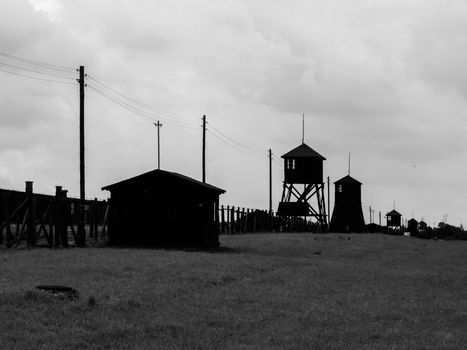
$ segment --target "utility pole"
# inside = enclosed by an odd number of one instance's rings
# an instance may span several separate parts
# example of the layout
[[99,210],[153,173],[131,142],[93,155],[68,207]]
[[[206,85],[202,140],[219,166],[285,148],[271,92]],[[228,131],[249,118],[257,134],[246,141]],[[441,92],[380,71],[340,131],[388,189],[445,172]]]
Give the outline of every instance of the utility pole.
[[202,150],[202,182],[205,183],[206,181],[206,167],[205,163],[206,143],[206,117],[204,114],[202,119],[203,123],[202,125],[203,129],[203,133]]
[[85,220],[85,159],[84,118],[85,76],[84,70],[84,66],[79,66],[79,80],[80,102],[80,120],[79,124],[80,144],[80,195],[79,208],[78,231],[78,240],[77,245],[80,247],[85,247],[86,243]]
[[[330,178],[328,175],[327,180],[327,195],[328,211],[328,216],[330,216],[331,215],[330,206],[331,205],[330,200]],[[328,221],[330,222],[330,217]]]
[[372,222],[372,210],[370,205],[369,207],[370,221],[371,224]]
[[379,211],[379,226],[381,226],[381,211]]
[[270,216],[272,213],[272,152],[270,148],[268,152],[269,158],[269,210]]
[[271,233],[273,230],[273,226],[272,207],[272,151],[270,148],[268,152],[269,158],[269,209],[270,223],[270,227]]
[[162,127],[162,122],[161,124],[159,120],[156,124],[155,122],[154,124],[157,128],[157,153],[158,169],[160,169],[160,127]]

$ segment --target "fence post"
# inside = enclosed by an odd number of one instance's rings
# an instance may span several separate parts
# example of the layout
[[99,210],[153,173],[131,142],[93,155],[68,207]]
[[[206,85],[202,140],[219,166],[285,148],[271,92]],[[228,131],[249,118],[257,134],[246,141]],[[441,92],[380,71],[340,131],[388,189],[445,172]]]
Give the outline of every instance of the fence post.
[[246,228],[246,232],[251,232],[251,226],[250,222],[251,222],[250,210],[248,207],[246,210],[246,224],[245,222]]
[[[85,224],[87,222],[89,226],[89,239],[93,238],[94,222],[93,218],[94,214],[94,200],[90,201],[84,201],[88,203],[84,206],[86,207],[87,204],[87,206],[88,210],[87,211],[87,220],[85,220]],[[86,228],[84,231],[87,232]]]
[[234,216],[235,212],[235,208],[233,205],[230,212],[231,230],[231,234],[234,234],[235,232],[235,218]]
[[229,234],[234,234],[234,219],[232,213],[234,209],[234,206],[232,206],[228,211],[227,216],[228,214],[229,220]]
[[216,244],[218,245],[219,243],[219,239],[220,229],[219,210],[219,197],[217,197],[214,204],[214,210],[215,222],[216,230],[217,240]]
[[[67,248],[68,246],[68,236],[67,217],[68,213],[67,212],[68,208],[67,203],[67,190],[61,190],[60,194],[61,220],[61,233],[60,238],[62,246]],[[70,222],[71,226],[74,223]]]
[[94,229],[93,227],[94,235],[94,239],[97,240],[98,238],[98,199],[96,198],[94,199],[93,218],[93,223]]
[[104,200],[105,206],[103,221],[102,228],[102,238],[105,239],[106,237],[106,233],[109,231],[107,226],[109,218],[108,219],[110,208],[111,202],[109,198],[108,200]]
[[247,233],[247,225],[246,227],[247,221],[246,209],[244,206],[242,209],[242,231],[243,233]]
[[60,244],[60,238],[62,235],[62,228],[63,214],[62,209],[61,196],[62,186],[56,186],[56,191],[55,196],[53,216],[53,220],[52,220],[55,227],[54,232],[54,246],[59,248]]
[[9,192],[5,192],[4,199],[4,213],[5,217],[6,233],[6,245],[7,247],[11,247],[12,241],[11,224],[10,219],[10,196]]
[[271,233],[274,233],[275,232],[274,213],[272,210],[270,213],[270,217],[271,223],[270,221],[271,227]]
[[224,211],[224,205],[221,205],[221,233],[224,234],[225,232],[225,228]]
[[228,205],[226,209],[227,209],[226,214],[226,225],[225,229],[226,228],[225,232],[228,234],[233,233],[230,230],[230,206]]
[[27,247],[31,249],[34,245],[35,227],[34,209],[33,200],[33,182],[31,181],[26,181],[26,188],[25,190],[27,198],[27,209],[28,213],[27,222]]
[[267,211],[263,210],[261,212],[261,226],[260,224],[261,230],[262,232],[266,231],[266,223],[267,225],[265,218],[266,220],[266,212]]
[[257,224],[257,214],[256,216],[257,212],[252,209],[253,225],[253,227],[252,232],[254,233],[256,232]]

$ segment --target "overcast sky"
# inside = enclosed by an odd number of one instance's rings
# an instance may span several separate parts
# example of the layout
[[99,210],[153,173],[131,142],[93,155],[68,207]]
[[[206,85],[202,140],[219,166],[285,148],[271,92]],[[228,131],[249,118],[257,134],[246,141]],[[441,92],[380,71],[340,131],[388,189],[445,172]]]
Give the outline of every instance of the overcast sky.
[[[220,203],[256,208],[268,208],[268,148],[274,153],[273,186],[275,210],[282,191],[283,170],[280,156],[301,144],[302,113],[305,113],[305,142],[325,157],[324,174],[333,182],[347,174],[347,158],[351,151],[351,175],[362,183],[362,201],[365,219],[369,219],[368,206],[384,214],[394,206],[407,218],[425,219],[430,225],[448,215],[447,222],[454,224],[467,223],[467,143],[465,139],[467,128],[467,2],[463,0],[385,0],[268,1],[264,0],[166,0],[0,0],[0,52],[58,66],[51,69],[0,56],[0,188],[23,190],[25,180],[34,180],[36,192],[53,194],[55,185],[63,185],[75,197],[79,192],[79,103],[75,69],[82,64],[89,75],[86,93],[86,165],[87,197],[108,197],[101,187],[157,167],[156,129],[149,119],[161,120],[161,168],[201,179],[201,116],[207,114],[207,182],[225,189]],[[109,88],[135,100],[126,104],[140,108],[142,102],[155,108],[136,114],[122,107],[122,95],[113,95]]]

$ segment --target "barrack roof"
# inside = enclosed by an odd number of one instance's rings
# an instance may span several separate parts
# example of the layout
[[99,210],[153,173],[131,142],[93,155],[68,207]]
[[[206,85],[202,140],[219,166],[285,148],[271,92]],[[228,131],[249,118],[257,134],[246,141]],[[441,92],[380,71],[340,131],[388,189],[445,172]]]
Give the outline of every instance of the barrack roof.
[[201,188],[210,191],[218,192],[219,194],[227,192],[224,190],[209,184],[205,183],[199,181],[184,175],[178,173],[162,170],[156,169],[119,182],[109,185],[102,187],[102,190],[107,190],[111,191],[115,188],[122,186],[127,185],[133,182],[137,182],[143,180],[149,180],[158,181],[170,178],[175,179],[193,186]]

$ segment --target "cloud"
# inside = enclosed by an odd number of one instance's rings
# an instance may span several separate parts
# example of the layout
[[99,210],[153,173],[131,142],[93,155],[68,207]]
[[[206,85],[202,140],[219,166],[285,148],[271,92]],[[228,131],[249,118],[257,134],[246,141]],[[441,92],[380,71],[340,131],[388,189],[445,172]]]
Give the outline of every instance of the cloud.
[[[235,1],[109,1],[4,0],[0,4],[0,41],[3,52],[72,68],[83,65],[90,76],[127,95],[176,114],[177,120],[194,129],[175,128],[162,113],[162,167],[200,178],[200,117],[207,113],[209,122],[250,150],[230,148],[208,133],[208,180],[229,190],[223,199],[231,205],[264,206],[267,201],[267,149],[272,148],[276,158],[295,147],[301,140],[301,114],[306,113],[306,141],[326,157],[325,172],[334,180],[346,175],[347,153],[352,151],[355,177],[364,183],[364,202],[384,211],[396,195],[402,211],[411,212],[411,207],[435,217],[444,203],[460,203],[460,191],[448,189],[452,183],[461,183],[467,149],[462,141],[467,128],[464,118],[466,107],[466,79],[463,67],[466,56],[465,4],[453,0],[448,7],[443,1],[295,1],[286,3],[261,0]],[[0,90],[0,165],[4,183],[22,189],[24,180],[31,179],[45,191],[59,183],[77,194],[78,114],[77,87],[37,81],[0,72],[2,79]],[[88,194],[101,196],[100,187],[155,167],[155,126],[95,92],[96,83],[89,79],[86,94],[86,142]],[[274,168],[274,204],[280,199],[282,169],[278,166]],[[466,215],[449,204],[450,217],[459,221]],[[432,204],[423,193],[428,187],[438,202]],[[54,72],[75,80],[76,73]]]
[[452,1],[449,6],[445,6],[445,3],[437,1],[435,6],[428,7],[424,9],[421,16],[414,26],[412,34],[413,43],[408,58],[408,62],[413,70],[417,73],[422,80],[429,84],[435,89],[454,89],[460,92],[465,98],[467,90],[467,74],[464,68],[464,63],[467,58],[467,24],[464,19],[467,14],[467,4],[462,1]]

